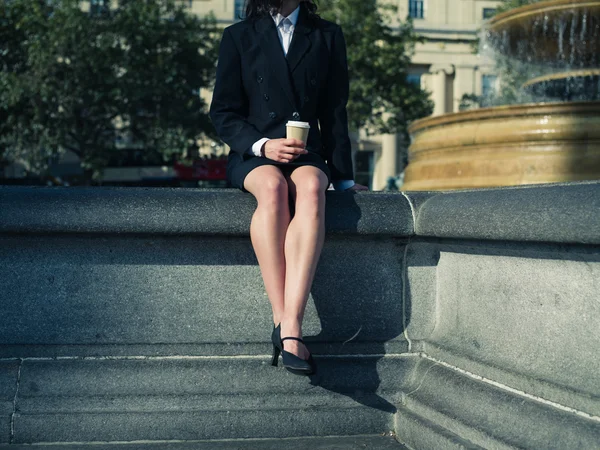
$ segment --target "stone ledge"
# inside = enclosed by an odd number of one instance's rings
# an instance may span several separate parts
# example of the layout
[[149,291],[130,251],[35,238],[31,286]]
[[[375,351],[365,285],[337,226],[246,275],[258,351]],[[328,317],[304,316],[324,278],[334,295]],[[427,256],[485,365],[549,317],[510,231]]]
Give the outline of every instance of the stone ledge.
[[418,209],[415,228],[418,236],[427,237],[516,241],[551,242],[586,244],[600,244],[600,181],[567,183],[521,187],[489,189],[442,193],[425,200]]
[[[404,237],[415,236],[423,237],[588,244],[600,244],[600,181],[444,192],[410,192],[405,194],[377,192],[347,193],[327,192],[326,232],[335,234],[380,235]],[[0,186],[0,233],[32,233],[210,235],[248,236],[250,221],[256,205],[254,198],[235,189],[207,189],[161,188]],[[416,215],[416,225],[413,221],[413,209]]]
[[[257,203],[251,194],[245,194],[236,189],[208,189],[117,187],[24,187],[0,186],[0,233],[114,233],[161,234],[175,235],[195,234],[248,236],[251,218]],[[414,233],[411,207],[407,199],[399,193],[372,192],[359,194],[351,193],[327,192],[326,226],[329,233],[408,236]]]
[[[400,450],[406,449],[391,436],[373,435],[359,435],[355,436],[337,436],[292,438],[215,440],[205,441],[195,440],[186,442],[164,441],[141,443],[113,443],[91,444],[90,448],[94,450],[216,450],[255,450],[259,448],[263,450],[280,450],[284,448],[301,450],[305,449],[316,450],[387,450],[391,449]],[[48,444],[29,444],[25,445],[12,445],[6,448],[14,450],[30,450],[41,449],[48,450]],[[51,450],[82,450],[82,444],[52,444]]]

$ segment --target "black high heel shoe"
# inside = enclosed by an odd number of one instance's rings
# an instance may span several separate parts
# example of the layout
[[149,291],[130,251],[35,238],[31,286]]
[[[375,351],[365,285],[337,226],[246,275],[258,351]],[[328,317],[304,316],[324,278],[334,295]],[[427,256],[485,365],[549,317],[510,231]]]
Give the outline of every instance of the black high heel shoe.
[[304,342],[301,338],[291,337],[286,337],[282,339],[280,338],[281,331],[280,324],[276,327],[274,327],[272,335],[273,353],[272,365],[277,367],[279,354],[282,355],[283,366],[289,371],[298,375],[311,375],[315,373],[316,366],[311,353],[307,361],[283,349],[283,341],[288,340],[295,340],[304,344]]
[[276,367],[278,364],[278,359],[280,354],[283,349],[282,344],[280,338],[280,323],[277,327],[273,326],[273,330],[271,338],[272,339],[273,347],[272,360],[271,364]]

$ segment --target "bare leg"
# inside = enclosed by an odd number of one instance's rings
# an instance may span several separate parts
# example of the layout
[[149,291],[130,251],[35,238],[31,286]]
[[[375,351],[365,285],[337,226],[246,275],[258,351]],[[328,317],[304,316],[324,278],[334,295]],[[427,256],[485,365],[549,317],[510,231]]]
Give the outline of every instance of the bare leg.
[[[296,169],[286,178],[295,204],[295,214],[288,227],[285,239],[285,255],[286,263],[284,303],[285,307],[281,325],[281,337],[302,337],[302,323],[305,309],[324,241],[325,233],[325,193],[328,183],[326,175],[318,168],[311,166],[303,166]],[[285,340],[284,349],[304,359],[308,359],[309,353],[305,346],[297,341]]]
[[259,264],[267,295],[272,307],[274,324],[279,324],[282,319],[284,311],[284,289],[286,265],[284,253],[284,244],[286,232],[290,221],[290,212],[288,200],[288,184],[281,171],[277,167],[267,165],[255,168],[247,175],[244,181],[244,187],[257,198],[258,205],[252,218],[250,229],[251,241]]

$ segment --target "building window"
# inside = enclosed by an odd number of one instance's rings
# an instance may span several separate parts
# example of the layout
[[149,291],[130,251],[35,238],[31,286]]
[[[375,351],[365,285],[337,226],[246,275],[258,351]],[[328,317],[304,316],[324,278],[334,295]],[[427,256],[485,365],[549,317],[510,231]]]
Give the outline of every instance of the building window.
[[495,91],[495,87],[497,78],[497,76],[493,75],[483,75],[482,78],[482,96],[487,97],[493,95]]
[[409,83],[419,86],[421,85],[421,74],[408,74],[406,77],[406,81]]
[[424,0],[409,0],[409,16],[412,18],[423,19],[424,17]]
[[483,19],[485,20],[489,19],[495,15],[496,13],[496,9],[494,8],[483,8]]
[[244,18],[245,12],[245,6],[246,0],[235,0],[234,15],[234,20],[239,20],[240,18]]

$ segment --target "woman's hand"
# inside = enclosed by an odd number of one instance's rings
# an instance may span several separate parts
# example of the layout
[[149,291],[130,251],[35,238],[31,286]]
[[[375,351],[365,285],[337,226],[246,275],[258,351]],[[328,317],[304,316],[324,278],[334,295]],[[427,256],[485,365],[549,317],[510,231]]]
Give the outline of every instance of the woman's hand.
[[367,190],[368,192],[369,188],[368,187],[360,184],[355,183],[354,185],[344,191],[356,191]]
[[265,143],[263,148],[264,156],[278,162],[290,162],[297,158],[299,155],[309,153],[305,148],[305,144],[303,141],[293,138],[289,139],[285,138],[279,139],[271,139]]

